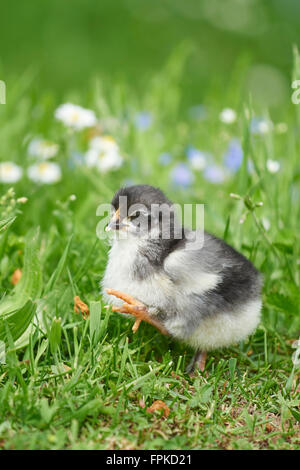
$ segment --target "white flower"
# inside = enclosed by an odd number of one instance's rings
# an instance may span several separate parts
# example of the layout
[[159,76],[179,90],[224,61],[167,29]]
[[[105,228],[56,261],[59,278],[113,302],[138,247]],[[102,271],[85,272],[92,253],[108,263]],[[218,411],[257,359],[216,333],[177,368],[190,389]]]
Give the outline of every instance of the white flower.
[[53,143],[53,142],[38,138],[34,138],[30,143],[28,147],[28,154],[32,156],[44,159],[48,159],[56,155],[58,151],[59,147],[58,144]]
[[0,182],[5,183],[14,183],[16,182],[22,177],[23,171],[21,167],[12,162],[2,162],[4,163],[0,163]]
[[27,172],[29,178],[33,181],[37,183],[49,184],[57,182],[61,179],[61,170],[59,165],[55,163],[49,162],[40,162],[42,163],[35,164],[29,167]]
[[196,170],[203,170],[206,164],[206,159],[204,155],[202,155],[199,153],[198,155],[194,155],[191,159],[190,161],[191,165],[192,168]]
[[96,150],[101,153],[116,152],[120,151],[119,150],[118,144],[116,142],[111,136],[107,136],[101,137],[102,136],[98,136],[91,139],[89,144],[91,148]]
[[110,170],[118,169],[123,163],[123,159],[119,151],[119,147],[115,140],[110,136],[106,136],[102,137],[98,136],[91,139],[90,144],[90,148],[85,155],[85,161],[88,167],[95,167],[101,172],[106,172]]
[[55,112],[55,118],[63,122],[67,126],[71,127],[75,130],[81,130],[96,125],[97,121],[94,111],[87,109],[80,107],[82,106],[75,105],[71,103],[65,103],[58,107]]
[[92,148],[87,151],[85,155],[85,159],[87,166],[91,167],[95,167],[102,173],[120,168],[123,162],[123,159],[119,152],[111,151],[113,152],[100,152]]
[[187,151],[187,156],[189,161],[192,168],[199,171],[203,170],[206,165],[207,158],[207,154],[193,147],[190,147]]
[[261,222],[262,220],[262,224],[265,230],[268,231],[269,231],[271,224],[269,219],[265,217],[262,217]]
[[250,126],[250,130],[252,134],[257,135],[264,135],[270,132],[273,128],[273,122],[268,119],[261,117],[253,117],[251,121]]
[[233,123],[236,121],[237,115],[235,111],[233,109],[229,108],[226,108],[222,110],[219,116],[220,121],[224,123],[229,124]]
[[270,159],[268,159],[266,163],[267,170],[271,173],[273,174],[277,173],[280,169],[280,163],[277,161]]

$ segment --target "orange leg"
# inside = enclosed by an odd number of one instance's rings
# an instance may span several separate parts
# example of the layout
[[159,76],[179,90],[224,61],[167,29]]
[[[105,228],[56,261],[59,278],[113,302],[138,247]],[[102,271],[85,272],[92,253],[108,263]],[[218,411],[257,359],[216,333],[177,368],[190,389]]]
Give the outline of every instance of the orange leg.
[[190,363],[187,368],[187,372],[193,377],[194,376],[194,372],[198,369],[202,372],[205,370],[205,366],[206,362],[207,354],[206,352],[196,351],[196,352]]
[[146,306],[141,302],[129,295],[114,289],[106,289],[106,291],[109,295],[113,295],[125,301],[123,305],[119,307],[112,307],[112,311],[117,311],[121,313],[127,313],[132,315],[136,317],[136,320],[134,324],[132,329],[135,334],[141,322],[144,321],[150,324],[158,329],[161,333],[165,335],[169,335],[169,333],[165,327],[156,319],[150,316]]
[[106,289],[106,291],[109,295],[113,295],[118,298],[129,304],[143,306],[144,308],[144,304],[139,301],[133,297],[128,294],[122,292],[115,289]]
[[202,352],[199,358],[198,363],[197,363],[200,370],[201,371],[203,372],[205,368],[206,362],[207,354],[206,352]]

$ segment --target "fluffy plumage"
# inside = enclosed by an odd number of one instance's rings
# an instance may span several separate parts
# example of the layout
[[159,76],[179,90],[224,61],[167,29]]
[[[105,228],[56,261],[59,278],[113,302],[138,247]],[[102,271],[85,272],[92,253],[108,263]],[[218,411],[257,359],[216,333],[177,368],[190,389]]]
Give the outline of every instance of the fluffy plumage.
[[[158,238],[143,237],[129,230],[127,239],[115,239],[110,249],[108,262],[102,282],[103,295],[110,304],[119,305],[123,302],[113,296],[107,295],[104,289],[113,288],[128,293],[146,305],[150,315],[160,321],[173,337],[199,350],[206,351],[236,343],[244,339],[255,330],[260,318],[261,302],[261,276],[251,262],[224,241],[205,231],[203,245],[196,241],[191,251],[189,244],[188,231],[184,231],[174,215],[170,219],[171,233],[170,239],[164,239],[159,221],[157,223]],[[137,204],[143,204],[150,210],[151,204],[172,204],[159,189],[144,185],[139,185],[119,190],[114,197],[112,203],[115,210],[119,210],[119,196],[126,196],[128,207]],[[174,239],[174,229],[181,231],[183,239]]]

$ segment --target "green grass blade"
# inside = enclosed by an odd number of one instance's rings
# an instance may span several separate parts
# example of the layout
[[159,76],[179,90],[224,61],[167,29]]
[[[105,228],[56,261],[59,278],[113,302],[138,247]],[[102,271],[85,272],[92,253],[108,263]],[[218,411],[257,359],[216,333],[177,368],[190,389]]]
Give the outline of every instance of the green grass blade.
[[93,346],[97,344],[100,338],[101,330],[101,302],[92,301],[91,303],[90,301],[90,335]]
[[44,293],[47,293],[52,290],[56,283],[60,277],[65,267],[72,239],[72,235],[69,240],[62,256],[55,270],[52,274],[45,288]]
[[4,317],[2,315],[0,322],[0,340],[5,341],[7,338],[5,324],[7,324],[9,328],[12,337],[14,341],[20,337],[25,331],[28,327],[31,321],[36,310],[36,305],[29,299],[24,306],[16,311],[9,314]]

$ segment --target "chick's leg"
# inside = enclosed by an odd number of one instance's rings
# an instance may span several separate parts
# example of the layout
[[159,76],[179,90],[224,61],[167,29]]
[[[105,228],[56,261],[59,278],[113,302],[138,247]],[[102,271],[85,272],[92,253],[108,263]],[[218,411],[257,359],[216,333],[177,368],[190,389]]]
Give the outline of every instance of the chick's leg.
[[205,368],[207,353],[199,350],[197,350],[191,361],[187,367],[186,372],[192,374],[198,368],[199,370],[203,372]]
[[112,311],[117,311],[121,313],[128,313],[134,315],[136,319],[132,329],[135,334],[141,322],[144,321],[150,324],[158,329],[161,333],[165,335],[169,335],[169,333],[162,323],[155,318],[150,315],[147,308],[144,304],[133,297],[127,294],[114,289],[106,289],[106,291],[109,295],[113,295],[125,301],[123,305],[119,307],[112,307]]

